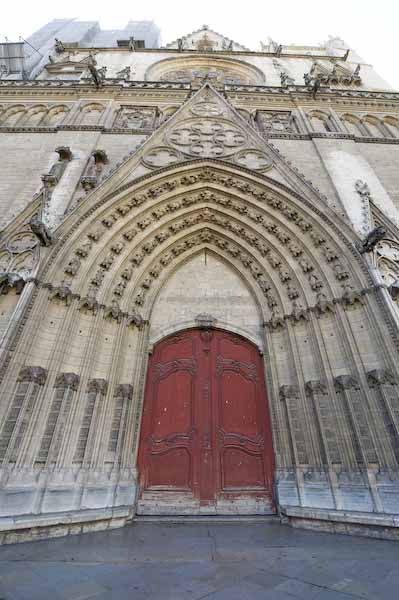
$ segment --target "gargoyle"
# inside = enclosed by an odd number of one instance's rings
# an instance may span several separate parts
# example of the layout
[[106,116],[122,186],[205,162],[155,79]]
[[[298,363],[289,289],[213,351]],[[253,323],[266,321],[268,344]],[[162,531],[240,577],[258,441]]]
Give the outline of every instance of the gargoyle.
[[362,246],[360,249],[360,254],[367,253],[373,251],[378,242],[382,240],[386,234],[386,229],[382,226],[378,226],[371,231],[367,235],[362,242]]
[[50,232],[43,222],[39,219],[38,215],[34,215],[29,222],[32,231],[38,239],[40,243],[40,245],[48,247],[52,244],[52,236]]

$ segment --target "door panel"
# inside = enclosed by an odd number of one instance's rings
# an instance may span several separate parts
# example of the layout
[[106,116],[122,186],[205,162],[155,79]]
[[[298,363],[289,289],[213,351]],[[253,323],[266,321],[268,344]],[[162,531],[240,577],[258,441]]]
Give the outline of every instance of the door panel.
[[258,434],[258,418],[256,386],[253,381],[249,381],[240,374],[229,371],[225,371],[219,375],[219,387],[218,391],[220,424],[224,431],[234,433],[238,433],[246,436],[253,437]]
[[149,471],[148,488],[153,489],[157,487],[177,489],[191,489],[191,458],[187,448],[176,448],[165,452],[157,453],[152,452],[149,457]]
[[193,377],[194,373],[187,371],[177,369],[158,381],[154,391],[153,418],[153,434],[155,438],[163,438],[176,433],[186,433],[193,428],[193,400],[194,384]]
[[226,447],[222,456],[222,472],[223,490],[229,491],[234,490],[238,490],[265,489],[264,467],[263,458],[259,453],[252,454],[238,447]]
[[274,511],[272,495],[273,454],[262,361],[256,346],[240,337],[223,331],[192,329],[162,340],[155,348],[149,362],[138,461],[140,488],[138,512],[142,514],[231,513],[265,513]]

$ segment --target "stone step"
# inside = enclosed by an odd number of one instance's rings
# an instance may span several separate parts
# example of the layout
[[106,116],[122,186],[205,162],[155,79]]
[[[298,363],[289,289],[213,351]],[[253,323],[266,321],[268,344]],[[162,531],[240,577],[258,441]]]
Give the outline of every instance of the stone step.
[[271,514],[253,515],[168,515],[135,515],[132,522],[173,523],[204,523],[208,524],[225,523],[233,524],[248,523],[263,523],[267,522],[274,523],[279,523],[280,519],[279,515],[272,513]]

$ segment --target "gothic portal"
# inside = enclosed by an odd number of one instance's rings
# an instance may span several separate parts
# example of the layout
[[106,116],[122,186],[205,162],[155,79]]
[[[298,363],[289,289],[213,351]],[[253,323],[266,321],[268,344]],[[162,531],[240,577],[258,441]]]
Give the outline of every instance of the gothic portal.
[[0,241],[0,541],[7,542],[121,526],[142,515],[254,515],[274,513],[294,525],[393,538],[398,537],[399,493],[399,307],[399,176],[399,97],[357,53],[336,37],[317,47],[287,46],[271,42],[256,52],[205,27],[161,48],[155,24],[131,22],[123,31],[100,31],[96,24],[58,20],[28,39],[43,51],[30,55],[26,45],[23,71],[3,58],[0,85],[0,198],[2,229]]

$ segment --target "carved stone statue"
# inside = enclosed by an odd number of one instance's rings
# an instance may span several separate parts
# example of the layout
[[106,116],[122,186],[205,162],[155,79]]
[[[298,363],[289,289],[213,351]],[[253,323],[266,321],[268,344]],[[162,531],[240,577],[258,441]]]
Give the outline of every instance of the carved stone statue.
[[367,253],[373,251],[378,242],[382,240],[386,235],[386,229],[382,226],[378,226],[371,231],[362,242],[362,246],[360,250],[360,254]]
[[101,69],[97,70],[96,66],[94,64],[90,63],[88,66],[89,71],[92,79],[96,87],[100,87],[102,84],[106,74],[106,66]]
[[60,285],[54,288],[53,289],[50,295],[50,299],[58,299],[62,301],[67,305],[70,305],[72,298],[72,292],[69,285],[65,281],[61,281]]
[[65,273],[67,273],[73,276],[77,273],[80,267],[81,263],[80,259],[77,257],[73,257],[69,262],[65,268]]
[[64,52],[65,50],[65,48],[63,44],[59,39],[55,38],[55,49],[56,53],[60,54]]
[[0,273],[0,294],[7,294],[10,289],[15,288],[16,294],[20,295],[25,285],[25,280],[22,276],[17,273],[6,273],[2,272],[4,273]]
[[119,323],[121,321],[122,317],[122,312],[119,305],[118,301],[115,299],[113,299],[110,307],[106,308],[104,314],[104,318],[110,317],[111,318],[115,320]]
[[52,235],[48,229],[40,219],[38,215],[34,215],[29,222],[32,231],[36,236],[39,240],[40,244],[47,247],[51,245],[52,241]]
[[130,326],[137,327],[140,331],[144,325],[144,321],[142,317],[139,313],[134,310],[133,311],[133,312],[129,317],[127,325]]
[[84,309],[91,311],[94,315],[97,311],[99,306],[98,303],[95,290],[91,289],[89,289],[85,298],[82,298],[79,304],[79,310]]
[[131,68],[130,66],[126,66],[125,68],[121,70],[116,73],[116,77],[122,79],[129,80],[130,78],[131,72]]
[[122,281],[120,281],[116,286],[113,291],[113,294],[117,296],[122,297],[124,293],[126,286],[126,280]]
[[399,279],[396,279],[388,288],[388,292],[389,292],[393,300],[396,302],[399,300]]

